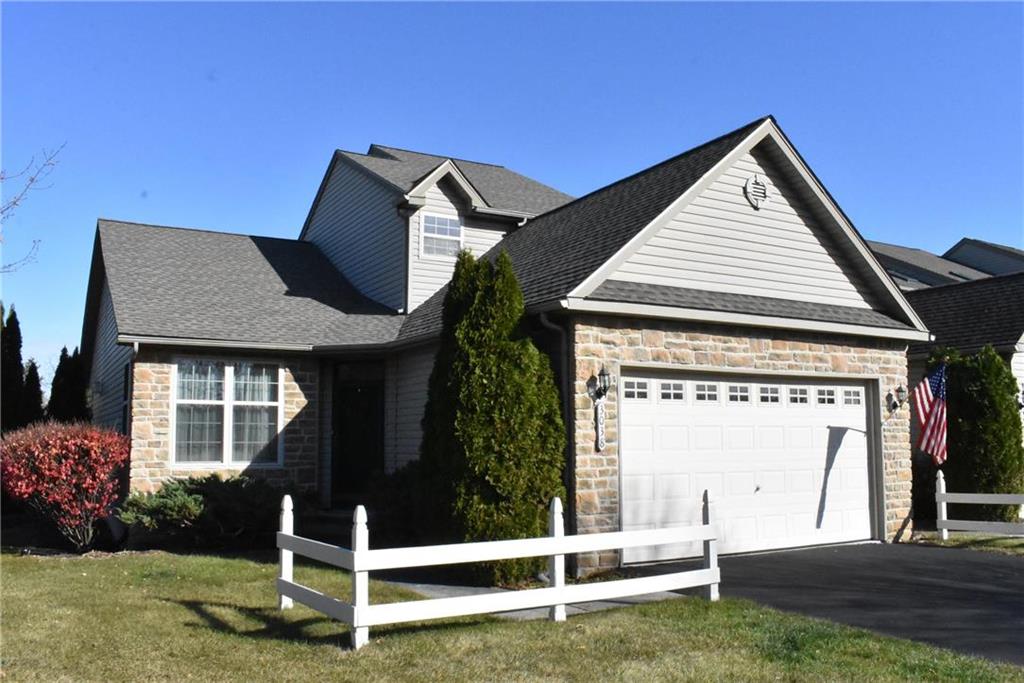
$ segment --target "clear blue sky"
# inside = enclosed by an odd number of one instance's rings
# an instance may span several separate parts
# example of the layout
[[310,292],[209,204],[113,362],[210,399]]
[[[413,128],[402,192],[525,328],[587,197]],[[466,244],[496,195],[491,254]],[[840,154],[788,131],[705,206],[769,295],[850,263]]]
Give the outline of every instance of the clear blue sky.
[[2,164],[15,170],[42,148],[67,143],[49,189],[35,193],[5,227],[4,262],[23,254],[33,238],[41,240],[38,261],[3,279],[3,300],[16,304],[25,334],[25,356],[35,356],[49,375],[61,346],[78,344],[96,217],[295,238],[334,148],[362,151],[372,142],[503,164],[573,194],[582,194],[771,112],[866,237],[942,251],[965,235],[1024,247],[1023,4],[442,4],[4,4],[2,8]]

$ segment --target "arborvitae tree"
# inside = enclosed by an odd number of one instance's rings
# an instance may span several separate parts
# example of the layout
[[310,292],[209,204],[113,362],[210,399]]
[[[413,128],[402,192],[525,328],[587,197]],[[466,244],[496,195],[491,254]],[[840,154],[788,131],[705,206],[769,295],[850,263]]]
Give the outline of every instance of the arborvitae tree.
[[[565,495],[561,477],[564,461],[565,436],[557,389],[548,358],[517,330],[525,310],[522,294],[515,277],[509,257],[504,251],[493,265],[482,261],[478,275],[479,290],[455,330],[456,347],[447,388],[456,398],[454,437],[465,461],[455,478],[455,514],[466,540],[489,540],[532,537],[547,534],[547,509],[552,497]],[[503,561],[487,566],[490,580],[502,583],[526,578],[542,566],[544,558]]]
[[69,388],[68,413],[67,420],[72,421],[89,421],[91,417],[91,412],[88,402],[88,388],[89,370],[86,366],[84,357],[80,353],[80,349],[76,346],[70,358]]
[[458,254],[453,275],[446,292],[443,306],[440,342],[428,385],[428,396],[422,421],[423,437],[421,444],[419,465],[421,469],[419,489],[423,499],[419,506],[421,516],[416,520],[424,537],[436,540],[456,540],[462,533],[452,522],[454,495],[453,483],[465,464],[464,449],[455,434],[455,422],[458,405],[458,391],[451,386],[453,364],[458,351],[455,330],[469,309],[480,288],[481,266],[467,249]]
[[84,365],[77,346],[72,354],[68,354],[66,347],[61,350],[60,358],[52,380],[50,396],[47,406],[47,415],[50,419],[61,422],[88,421],[90,417],[86,395],[86,380],[87,374],[84,370]]
[[43,397],[38,367],[34,359],[29,359],[25,374],[21,402],[21,424],[27,425],[44,420]]
[[[11,431],[23,425],[20,406],[24,383],[24,368],[22,360],[22,339],[20,327],[16,312],[12,306],[7,315],[0,332],[0,431],[5,432]],[[3,320],[3,309],[0,305],[0,320]]]
[[68,421],[66,416],[68,411],[67,403],[69,398],[68,385],[71,358],[65,345],[61,350],[59,359],[51,381],[51,389],[46,409],[47,415],[50,419],[57,421]]
[[[971,493],[1018,493],[1024,489],[1024,450],[1017,384],[1009,366],[990,345],[977,354],[961,358],[947,352],[933,354],[932,365],[946,357],[949,361],[947,373],[948,458],[942,467],[949,491]],[[1020,506],[951,505],[950,516],[957,518],[1014,521]]]

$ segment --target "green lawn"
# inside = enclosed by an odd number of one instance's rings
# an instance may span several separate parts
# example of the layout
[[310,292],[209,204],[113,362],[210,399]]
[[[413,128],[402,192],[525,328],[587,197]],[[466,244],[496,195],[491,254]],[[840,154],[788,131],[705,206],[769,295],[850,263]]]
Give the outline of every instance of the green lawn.
[[[280,614],[275,608],[274,563],[243,559],[147,553],[77,558],[2,556],[2,676],[9,680],[81,681],[86,680],[342,680],[375,681],[408,680],[917,680],[1024,681],[1024,669],[985,662],[922,645],[782,613],[733,599],[711,604],[693,597],[575,617],[563,624],[473,618],[371,630],[371,644],[358,653],[348,650],[346,629],[301,606]],[[299,565],[295,578],[319,589],[346,596],[349,583],[340,571]],[[384,584],[371,585],[371,600],[388,601],[414,597]]]
[[914,541],[924,545],[933,545],[947,547],[979,550],[1009,555],[1024,556],[1024,537],[1016,537],[964,532],[950,532],[948,539],[944,541],[940,539],[938,532],[926,532],[915,535]]

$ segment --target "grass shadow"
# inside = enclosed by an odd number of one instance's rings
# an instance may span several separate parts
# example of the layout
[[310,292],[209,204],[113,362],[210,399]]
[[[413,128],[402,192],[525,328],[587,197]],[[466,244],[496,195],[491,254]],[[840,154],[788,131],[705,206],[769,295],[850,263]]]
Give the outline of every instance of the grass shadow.
[[[346,625],[318,613],[314,616],[299,619],[289,618],[288,612],[266,607],[247,607],[231,603],[167,598],[158,598],[161,602],[177,605],[186,609],[200,620],[202,624],[183,624],[187,628],[203,628],[230,635],[258,640],[273,640],[285,642],[338,646],[348,650],[352,650]],[[485,616],[460,619],[431,622],[421,622],[375,627],[371,633],[374,637],[402,635],[429,631],[436,634],[465,630],[488,623],[496,623],[496,618]],[[242,620],[259,624],[252,628],[240,627],[217,613],[227,610],[233,612]],[[330,633],[311,633],[313,629],[322,628],[329,625],[343,630]]]

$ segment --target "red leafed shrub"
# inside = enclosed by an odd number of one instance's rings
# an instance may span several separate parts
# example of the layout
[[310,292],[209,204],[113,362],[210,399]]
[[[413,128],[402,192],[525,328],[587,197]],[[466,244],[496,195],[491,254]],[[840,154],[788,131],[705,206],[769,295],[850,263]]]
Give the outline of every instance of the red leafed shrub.
[[80,551],[88,549],[93,541],[95,522],[109,515],[118,495],[118,471],[129,460],[130,442],[128,437],[84,423],[64,424],[50,422],[34,425],[4,435],[0,455],[0,479],[5,493],[12,498],[26,502],[55,524],[61,533]]

